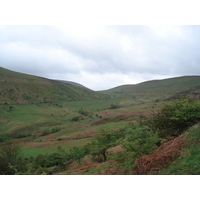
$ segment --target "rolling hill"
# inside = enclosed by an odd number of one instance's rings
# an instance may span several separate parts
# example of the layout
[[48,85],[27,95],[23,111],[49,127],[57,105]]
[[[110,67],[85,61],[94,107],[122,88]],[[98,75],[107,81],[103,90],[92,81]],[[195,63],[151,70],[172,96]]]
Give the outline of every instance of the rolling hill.
[[[149,81],[134,85],[124,85],[106,91],[96,92],[76,84],[57,80],[52,80],[35,76],[15,72],[0,67],[0,150],[8,144],[7,141],[11,141],[13,145],[17,144],[22,145],[22,152],[23,166],[27,166],[27,169],[19,169],[19,171],[14,171],[10,174],[67,174],[135,174],[200,174],[197,164],[199,157],[199,142],[200,138],[199,109],[199,100],[195,99],[194,104],[181,104],[187,106],[183,108],[191,108],[193,112],[186,112],[191,114],[196,117],[194,126],[176,138],[167,130],[168,135],[162,139],[157,133],[151,132],[149,128],[141,126],[137,119],[142,120],[151,116],[152,111],[158,111],[166,104],[172,104],[174,101],[164,102],[164,101],[173,99],[179,95],[190,94],[200,97],[200,76],[187,76],[161,80],[157,80]],[[101,147],[105,148],[106,144],[106,159],[102,160]],[[6,162],[0,160],[0,167]],[[62,168],[56,171],[53,170],[61,166]],[[189,141],[191,145],[185,146]],[[184,152],[191,152],[192,156],[190,154]],[[70,163],[69,167],[65,163]],[[17,167],[14,163],[12,167]],[[11,169],[9,165],[6,169]],[[5,173],[0,170],[3,175]]]
[[77,86],[83,88],[85,88],[90,89],[81,84],[71,81],[59,80],[55,80],[58,81],[69,84]]
[[185,76],[181,77],[178,77],[161,80],[155,80],[144,82],[139,84],[131,85],[125,85],[116,87],[108,90],[102,91],[100,91],[104,94],[108,94],[114,97],[119,97],[124,98],[127,96],[132,97],[135,99],[147,99],[151,100],[156,99],[167,100],[165,99],[173,98],[178,95],[191,94],[193,94],[200,95],[200,76]]
[[102,94],[85,88],[62,82],[25,74],[16,72],[0,67],[0,104],[32,104],[52,102],[57,102],[74,101],[81,100],[102,99],[107,98],[107,95]]

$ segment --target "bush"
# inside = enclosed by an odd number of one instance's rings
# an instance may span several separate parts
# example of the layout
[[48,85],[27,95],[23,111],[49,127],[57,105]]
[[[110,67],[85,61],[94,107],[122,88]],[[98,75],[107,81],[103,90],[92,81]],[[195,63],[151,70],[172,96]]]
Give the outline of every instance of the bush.
[[92,157],[93,160],[99,162],[105,162],[107,159],[107,151],[110,147],[115,146],[117,138],[110,132],[108,133],[104,132],[99,135],[95,136],[94,136],[91,142],[87,147],[86,149],[91,153]]
[[81,115],[88,116],[89,114],[86,110],[85,112],[82,108],[77,112],[80,113]]
[[158,130],[159,137],[163,137],[164,138],[170,136],[177,136],[179,135],[185,130],[191,126],[199,121],[200,121],[200,102],[196,100],[192,99],[180,99],[182,100],[175,101],[171,104],[166,105],[157,113],[153,115],[149,118],[146,118],[140,121],[142,125],[143,124],[147,125],[153,132],[157,132]]
[[71,120],[71,121],[76,122],[80,120],[79,117],[80,116],[75,116],[77,117],[73,117]]
[[23,138],[31,136],[33,134],[30,132],[26,133],[20,133],[15,136],[15,138]]
[[77,147],[73,147],[70,151],[71,153],[71,157],[72,155],[73,159],[77,159],[80,165],[81,157],[82,159],[85,155],[84,149],[83,151],[81,148]]
[[7,136],[1,136],[0,138],[0,142],[3,142],[9,139],[8,138]]
[[58,132],[62,129],[57,127],[56,128],[52,128],[51,132],[54,133]]
[[127,140],[122,141],[122,146],[127,152],[131,152],[132,153],[134,158],[137,158],[151,153],[154,152],[157,147],[157,143],[158,144],[160,140],[157,135],[148,129],[148,127],[142,126],[143,127],[138,127],[131,130],[131,128],[130,128],[126,130],[130,133],[129,134],[126,139]]
[[71,158],[70,154],[67,154],[67,153],[63,151],[58,151],[60,152],[53,153],[46,155],[38,155],[35,160],[33,164],[33,166],[36,170],[39,167],[45,168],[54,166],[59,165],[63,163],[67,160],[71,159]]
[[50,131],[46,129],[46,131],[45,129],[42,133],[42,137],[43,136],[47,135],[51,133]]
[[21,146],[17,144],[14,144],[9,141],[5,143],[5,145],[0,148],[0,174],[3,175],[13,175],[17,173],[18,172],[23,172],[27,170],[26,165],[26,161],[22,159],[21,154]]

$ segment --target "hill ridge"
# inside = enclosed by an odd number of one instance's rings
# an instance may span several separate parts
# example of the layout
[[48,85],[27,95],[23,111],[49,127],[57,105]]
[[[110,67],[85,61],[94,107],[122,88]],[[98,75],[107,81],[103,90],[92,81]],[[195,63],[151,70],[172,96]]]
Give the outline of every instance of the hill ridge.
[[200,94],[200,76],[182,76],[178,77],[175,77],[167,79],[146,81],[141,83],[135,84],[129,84],[118,86],[114,88],[108,90],[100,91],[104,94],[106,94],[117,97],[129,96],[133,98],[146,98],[151,99],[162,98],[162,100],[175,96],[177,94],[181,95],[193,93]]
[[13,71],[0,67],[0,104],[32,104],[45,103],[56,102],[71,101],[84,100],[99,99],[103,99],[108,98],[108,96],[91,90],[86,88],[80,87],[70,84],[61,82],[54,80],[36,76]]

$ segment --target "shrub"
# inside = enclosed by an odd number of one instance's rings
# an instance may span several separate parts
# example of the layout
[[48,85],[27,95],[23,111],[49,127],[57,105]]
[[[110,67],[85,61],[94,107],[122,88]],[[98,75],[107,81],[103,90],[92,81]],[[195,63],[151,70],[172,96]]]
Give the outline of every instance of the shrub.
[[51,133],[49,130],[45,129],[42,133],[42,137],[43,136],[47,135]]
[[122,147],[128,152],[130,152],[132,153],[134,158],[136,158],[152,153],[157,147],[157,145],[155,144],[159,143],[160,140],[157,135],[148,129],[148,127],[142,126],[143,127],[138,127],[131,130],[131,128],[130,128],[126,130],[130,133],[129,134],[126,139],[121,142],[122,143]]
[[22,172],[26,171],[26,164],[25,166],[26,161],[22,159],[21,154],[21,146],[17,144],[14,144],[9,141],[5,143],[5,145],[0,148],[0,174],[3,175],[13,175],[17,173],[18,172]]
[[9,139],[8,138],[7,136],[1,136],[0,138],[0,142],[3,142]]
[[57,127],[56,128],[52,128],[51,132],[54,133],[58,132],[62,129]]
[[15,136],[15,138],[23,138],[31,136],[33,134],[30,132],[26,133],[20,133]]
[[152,115],[150,118],[146,118],[140,121],[142,125],[143,124],[147,125],[153,132],[157,132],[158,130],[159,137],[163,137],[164,138],[170,136],[177,136],[179,135],[185,130],[191,126],[199,121],[200,121],[200,102],[196,100],[192,99],[180,99],[182,100],[175,101],[171,104],[166,105],[157,113]]
[[82,108],[77,112],[80,113],[81,115],[88,116],[89,114],[86,110],[85,112]]
[[71,121],[76,122],[80,120],[79,117],[80,116],[75,116],[77,117],[73,117],[71,120]]
[[45,168],[48,167],[59,165],[65,162],[66,160],[71,159],[71,158],[70,154],[67,154],[67,153],[63,151],[58,151],[60,152],[53,153],[46,155],[38,155],[35,160],[33,164],[33,166],[36,170],[39,167]]
[[91,153],[92,157],[93,160],[99,162],[105,162],[107,159],[107,151],[110,147],[115,146],[117,138],[110,132],[106,133],[107,132],[104,132],[99,135],[94,136],[91,142],[87,147],[87,150],[89,147],[89,152]]
[[73,159],[77,159],[80,165],[81,157],[82,159],[85,155],[85,154],[84,150],[78,147],[74,147],[70,150],[71,154],[71,157],[72,155]]

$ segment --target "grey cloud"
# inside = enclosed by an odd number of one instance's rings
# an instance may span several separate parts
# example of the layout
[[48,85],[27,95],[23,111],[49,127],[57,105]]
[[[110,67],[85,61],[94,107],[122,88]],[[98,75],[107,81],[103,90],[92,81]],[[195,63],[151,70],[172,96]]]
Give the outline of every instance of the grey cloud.
[[[93,33],[92,31],[75,33],[68,28],[63,30],[53,26],[0,26],[0,66],[21,72],[28,73],[49,78],[54,78],[59,79],[59,77],[67,79],[71,77],[71,82],[74,77],[81,77],[82,84],[87,83],[87,87],[93,88],[92,82],[89,78],[93,77],[99,80],[106,76],[111,81],[106,83],[102,88],[113,85],[117,83],[127,83],[127,77],[130,81],[137,74],[139,80],[144,80],[150,77],[168,77],[180,75],[194,74],[199,75],[200,71],[199,64],[200,60],[199,56],[200,48],[200,26],[174,26],[167,29],[155,29],[150,26],[107,26],[100,32],[97,31]],[[117,77],[120,82],[113,80]],[[84,79],[83,74],[88,77]],[[96,84],[93,89],[97,88]]]

